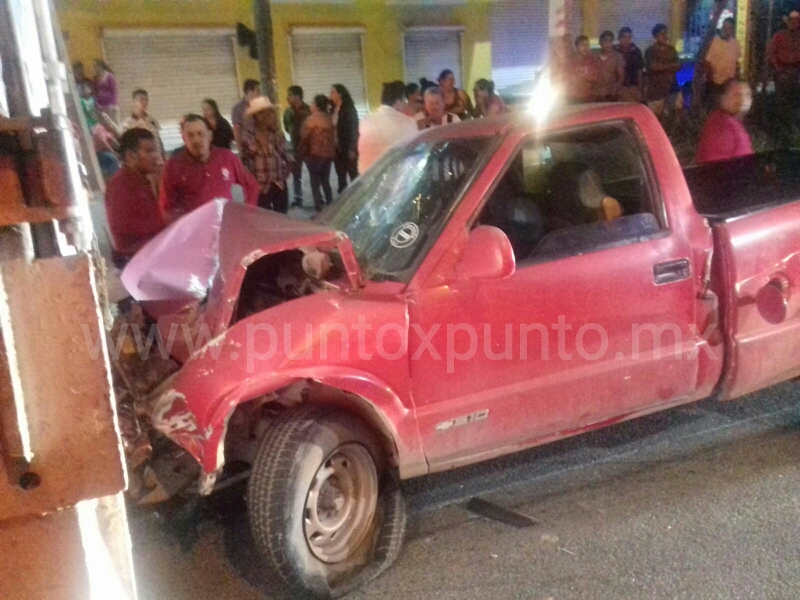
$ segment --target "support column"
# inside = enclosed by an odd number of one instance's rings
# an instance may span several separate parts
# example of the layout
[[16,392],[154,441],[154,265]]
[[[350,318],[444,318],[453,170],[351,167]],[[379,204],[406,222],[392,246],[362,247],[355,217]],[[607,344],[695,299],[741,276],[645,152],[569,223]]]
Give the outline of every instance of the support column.
[[675,46],[679,53],[684,51],[684,40],[686,25],[686,18],[687,0],[671,0],[671,7],[669,27],[671,43]]
[[258,52],[261,81],[263,92],[273,103],[277,103],[276,76],[272,21],[270,4],[269,0],[254,0],[253,5],[256,40]]
[[583,20],[582,29],[582,33],[588,37],[595,43],[599,40],[600,16],[600,0],[583,0],[582,11]]
[[736,37],[742,50],[741,70],[742,74],[746,79],[750,80],[750,64],[751,46],[749,42],[749,35],[751,27],[750,17],[751,9],[751,0],[737,0],[736,21]]
[[573,26],[575,15],[576,4],[585,0],[550,0],[549,5],[549,38],[563,38],[565,35],[571,38],[576,34]]

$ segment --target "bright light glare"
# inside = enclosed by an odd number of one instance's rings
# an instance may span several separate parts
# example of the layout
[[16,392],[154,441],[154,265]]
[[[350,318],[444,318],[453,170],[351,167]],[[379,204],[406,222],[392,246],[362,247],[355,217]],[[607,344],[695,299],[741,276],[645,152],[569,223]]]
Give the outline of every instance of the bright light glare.
[[547,117],[559,98],[560,94],[558,89],[552,85],[550,69],[546,69],[542,74],[538,81],[534,90],[528,107],[528,111],[538,123],[542,123]]
[[[90,600],[124,600],[128,598],[136,598],[136,591],[126,591],[118,574],[106,542],[101,531],[101,525],[98,521],[98,499],[79,501],[76,506],[90,589]],[[121,493],[117,500],[124,506]]]

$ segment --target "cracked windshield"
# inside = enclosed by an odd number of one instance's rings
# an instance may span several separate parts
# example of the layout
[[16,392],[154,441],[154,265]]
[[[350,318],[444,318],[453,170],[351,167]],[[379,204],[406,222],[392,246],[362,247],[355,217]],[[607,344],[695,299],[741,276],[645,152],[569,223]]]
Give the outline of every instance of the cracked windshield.
[[345,232],[351,239],[366,278],[408,281],[416,259],[429,244],[446,220],[456,202],[461,198],[469,182],[478,169],[480,159],[492,144],[492,137],[471,138],[412,144],[394,149],[385,155],[377,165],[355,181],[336,204],[320,217],[320,221]]

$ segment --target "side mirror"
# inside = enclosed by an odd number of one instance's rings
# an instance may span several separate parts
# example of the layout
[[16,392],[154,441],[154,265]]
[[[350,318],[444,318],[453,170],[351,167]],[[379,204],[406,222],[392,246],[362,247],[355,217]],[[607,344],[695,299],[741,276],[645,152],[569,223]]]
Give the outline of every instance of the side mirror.
[[456,268],[457,278],[461,280],[473,280],[504,279],[514,274],[516,266],[514,252],[509,239],[503,231],[495,227],[482,225],[471,231],[460,261]]

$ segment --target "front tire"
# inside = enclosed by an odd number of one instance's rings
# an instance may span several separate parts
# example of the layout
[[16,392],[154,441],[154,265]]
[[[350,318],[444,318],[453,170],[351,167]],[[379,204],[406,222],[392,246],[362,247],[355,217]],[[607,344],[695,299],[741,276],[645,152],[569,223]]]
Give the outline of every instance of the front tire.
[[258,451],[248,489],[248,508],[252,532],[259,551],[294,594],[310,593],[320,598],[339,597],[368,582],[389,567],[399,553],[405,530],[406,515],[396,471],[388,468],[385,455],[375,434],[353,415],[325,407],[311,406],[287,412],[271,428]]

